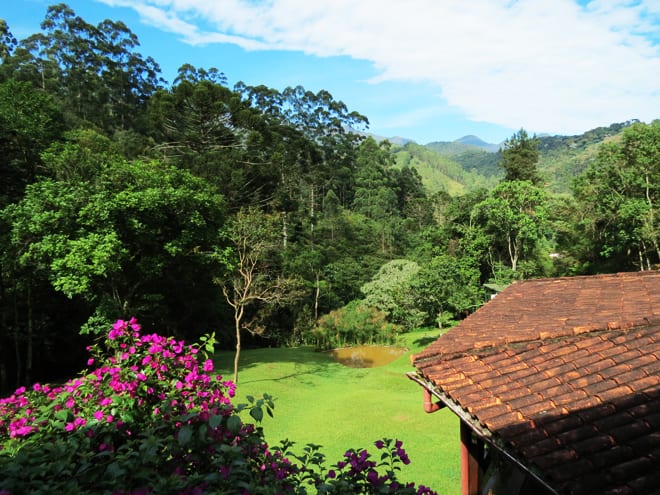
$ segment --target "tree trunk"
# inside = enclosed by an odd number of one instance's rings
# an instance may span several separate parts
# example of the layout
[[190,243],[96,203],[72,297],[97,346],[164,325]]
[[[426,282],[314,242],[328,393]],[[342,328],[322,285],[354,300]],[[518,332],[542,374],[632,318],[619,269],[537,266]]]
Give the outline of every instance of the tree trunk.
[[314,186],[312,183],[310,194],[310,234],[313,241],[314,228],[315,220],[315,203]]
[[660,247],[657,236],[655,234],[655,220],[654,205],[651,197],[650,190],[650,186],[651,186],[648,172],[647,171],[645,178],[646,185],[645,192],[647,204],[649,205],[649,224],[650,222],[649,230],[657,259],[660,263]]
[[234,361],[234,383],[237,384],[238,382],[238,372],[239,362],[241,347],[241,336],[240,331],[243,314],[243,306],[239,304],[235,308],[234,316],[235,320],[236,344],[236,351]]
[[319,273],[317,270],[316,275],[316,286],[314,304],[314,321],[317,322],[318,320],[318,306],[320,295],[320,280]]
[[18,303],[15,297],[14,302],[14,347],[16,368],[15,375],[15,387],[19,386],[22,382],[22,370],[23,364],[22,364],[20,344],[19,333],[19,318]]
[[512,239],[510,233],[507,237],[508,247],[512,269],[515,273],[517,267],[518,253],[519,251],[516,242]]
[[33,308],[31,296],[31,286],[28,284],[27,310],[28,314],[28,327],[27,331],[26,354],[25,377],[25,384],[31,383],[32,378],[33,356],[33,336],[34,332],[33,313]]

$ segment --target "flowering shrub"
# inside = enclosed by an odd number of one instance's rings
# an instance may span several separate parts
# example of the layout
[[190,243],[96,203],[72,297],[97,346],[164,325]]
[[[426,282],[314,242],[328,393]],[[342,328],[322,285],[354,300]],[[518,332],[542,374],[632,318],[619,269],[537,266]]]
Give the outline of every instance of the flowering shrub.
[[[304,486],[314,486],[318,494],[386,494],[435,495],[434,491],[422,485],[416,488],[414,483],[400,483],[397,479],[396,472],[401,469],[401,464],[408,465],[410,461],[404,449],[400,440],[383,439],[375,442],[376,448],[381,451],[379,462],[375,461],[367,450],[363,449],[356,450],[350,449],[345,452],[343,460],[337,463],[330,469],[325,471],[325,456],[319,451],[320,445],[308,445],[304,450],[304,455],[288,454],[301,462],[301,468],[291,476],[299,488],[299,493],[306,493]],[[283,448],[285,452],[291,444],[283,441]]]
[[89,370],[60,386],[35,384],[30,391],[20,387],[13,395],[0,400],[0,495],[13,495],[21,493],[107,494],[120,495],[233,493],[239,494],[322,493],[433,493],[426,488],[397,482],[395,473],[408,459],[399,441],[384,440],[375,443],[382,454],[379,462],[374,461],[366,450],[348,450],[344,459],[327,472],[318,446],[308,446],[300,456],[290,452],[291,442],[284,442],[280,448],[269,448],[259,427],[241,420],[240,412],[246,410],[256,422],[260,422],[265,412],[272,415],[273,403],[268,394],[259,399],[248,397],[248,404],[232,404],[236,385],[212,374],[213,364],[207,353],[212,351],[213,339],[209,338],[203,347],[186,345],[181,341],[153,334],[141,335],[137,320],[117,321],[104,341],[90,347]]

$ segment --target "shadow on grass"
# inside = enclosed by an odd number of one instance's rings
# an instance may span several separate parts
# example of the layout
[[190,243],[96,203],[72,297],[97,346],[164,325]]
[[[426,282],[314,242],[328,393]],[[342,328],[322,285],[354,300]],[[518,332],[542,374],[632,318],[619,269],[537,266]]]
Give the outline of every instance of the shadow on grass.
[[428,336],[417,339],[412,342],[417,346],[421,347],[425,347],[436,341],[438,338],[437,334],[436,336]]
[[[328,354],[311,348],[304,347],[302,348],[263,348],[243,350],[240,355],[238,371],[240,383],[251,383],[286,380],[295,377],[301,377],[305,375],[327,375],[335,373],[342,365],[338,363]],[[233,379],[233,368],[235,353],[231,351],[221,351],[215,353],[214,358],[216,369],[222,376],[228,379]],[[259,366],[263,372],[261,377],[256,379],[241,380],[241,372]]]

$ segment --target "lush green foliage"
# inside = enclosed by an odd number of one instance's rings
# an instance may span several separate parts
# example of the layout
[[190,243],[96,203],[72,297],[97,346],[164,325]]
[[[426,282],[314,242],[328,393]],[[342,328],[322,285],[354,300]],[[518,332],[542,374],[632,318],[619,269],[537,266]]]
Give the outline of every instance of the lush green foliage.
[[425,186],[430,192],[445,191],[453,195],[464,194],[467,190],[496,185],[493,175],[501,173],[494,164],[493,157],[496,163],[499,159],[497,155],[484,151],[465,150],[463,155],[456,156],[453,152],[448,153],[435,151],[433,145],[421,146],[414,143],[409,143],[404,146],[395,150],[395,154],[398,166],[403,168],[410,167],[418,170]]
[[[174,335],[195,338],[212,330],[225,345],[278,345],[307,343],[322,317],[364,297],[386,316],[369,335],[388,334],[383,325],[436,325],[459,319],[480,305],[482,283],[505,284],[516,278],[653,268],[658,264],[657,173],[657,125],[625,123],[571,137],[529,137],[523,128],[506,141],[498,154],[463,144],[397,147],[365,136],[369,121],[324,90],[310,91],[298,86],[278,90],[239,83],[230,89],[222,72],[183,64],[171,87],[160,79],[157,62],[137,52],[138,40],[125,24],[107,20],[92,26],[62,3],[48,8],[40,32],[16,41],[8,25],[0,21],[0,390],[5,390],[80,368],[86,335],[131,312]],[[244,237],[254,247],[267,238],[271,247],[252,269],[240,273],[235,228],[244,212],[250,212]],[[393,288],[383,272],[394,259],[419,267],[419,283]],[[254,290],[239,298],[247,274]],[[586,171],[569,195],[568,181]],[[354,316],[356,304],[341,312]],[[336,341],[346,343],[347,329]],[[504,170],[506,183],[496,184]]]
[[501,182],[490,194],[488,198],[476,206],[477,212],[486,220],[486,228],[502,241],[504,251],[508,256],[511,269],[515,272],[519,261],[526,256],[530,256],[544,235],[546,226],[547,206],[545,192],[528,181],[513,180]]
[[[180,169],[153,162],[125,162],[117,157],[106,161],[96,154],[94,164],[97,169],[89,179],[83,171],[72,172],[75,180],[44,179],[29,186],[20,201],[7,207],[0,215],[11,226],[6,253],[12,257],[6,259],[6,269],[15,273],[30,269],[33,278],[39,277],[70,298],[80,298],[95,307],[95,314],[110,320],[128,311],[143,311],[147,320],[164,325],[178,320],[171,308],[178,306],[180,293],[171,293],[175,280],[179,290],[186,286],[187,296],[205,297],[198,288],[203,273],[217,272],[223,267],[210,258],[197,254],[216,245],[224,214],[224,200],[205,182]],[[64,157],[62,163],[71,164],[71,159]]]
[[355,300],[343,307],[332,311],[320,318],[316,326],[305,339],[320,349],[328,349],[358,344],[392,344],[396,341],[396,337],[403,329],[398,325],[388,322],[386,313],[359,300]]
[[433,493],[428,488],[398,481],[397,472],[410,461],[399,440],[378,440],[375,445],[382,453],[377,461],[364,449],[348,449],[343,459],[328,469],[318,446],[309,446],[300,456],[290,451],[291,442],[271,450],[264,440],[262,429],[241,420],[239,413],[246,408],[253,420],[262,421],[264,410],[272,415],[273,402],[269,395],[257,400],[248,396],[249,404],[233,406],[234,384],[212,375],[213,362],[199,357],[213,350],[213,338],[206,339],[203,348],[154,334],[143,335],[136,320],[117,321],[104,341],[90,348],[89,370],[59,387],[36,383],[29,392],[23,387],[0,402],[0,492],[9,495],[23,493],[123,493],[127,494],[192,493],[309,493],[389,493],[412,494]]
[[483,303],[484,296],[479,284],[480,272],[474,260],[468,256],[457,258],[447,255],[440,255],[434,257],[421,269],[411,287],[411,291],[420,311],[426,315],[427,319],[424,323],[437,325],[441,327],[447,326],[449,322],[454,321],[471,313]]
[[538,140],[535,136],[530,137],[524,129],[520,129],[510,138],[505,141],[501,151],[502,158],[501,165],[505,172],[504,181],[528,181],[536,185],[540,184],[541,178],[538,174],[537,167],[537,163],[539,159]]
[[593,262],[603,259],[608,267],[652,269],[660,262],[660,215],[657,210],[660,197],[660,120],[650,125],[636,124],[624,130],[621,141],[606,144],[601,147],[595,160],[575,184],[575,196],[584,210],[590,214],[580,223],[580,231],[590,238],[595,252]]
[[402,326],[404,330],[408,331],[424,325],[428,317],[424,312],[418,309],[417,294],[412,290],[413,284],[421,267],[415,262],[403,259],[397,259],[384,264],[370,282],[363,285],[361,290],[365,297],[363,301],[365,305],[374,307],[384,312],[388,317],[389,321]]

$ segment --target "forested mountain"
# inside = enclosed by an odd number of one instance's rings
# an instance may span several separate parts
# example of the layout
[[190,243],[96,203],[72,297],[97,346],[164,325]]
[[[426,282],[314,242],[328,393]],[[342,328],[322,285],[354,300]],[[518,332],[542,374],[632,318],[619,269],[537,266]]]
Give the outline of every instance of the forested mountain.
[[501,145],[497,144],[487,143],[477,136],[471,135],[467,135],[453,141],[449,142],[440,141],[428,143],[426,146],[442,154],[453,156],[469,151],[481,150],[491,152],[497,152]]
[[493,187],[497,182],[497,175],[501,175],[501,170],[497,165],[499,158],[496,154],[466,146],[464,151],[459,151],[463,146],[457,147],[455,152],[437,152],[432,145],[423,146],[413,143],[409,143],[395,150],[396,162],[399,167],[415,167],[420,174],[423,183],[429,192],[445,191],[451,195],[463,194],[469,190],[484,187]]
[[239,83],[230,88],[220,69],[194,67],[183,61],[174,82],[163,81],[156,61],[138,52],[139,40],[124,23],[107,20],[92,26],[62,3],[48,9],[40,32],[18,41],[0,19],[0,390],[81,368],[79,351],[117,318],[138,317],[146,329],[154,326],[177,337],[194,338],[213,330],[222,346],[249,344],[330,346],[334,342],[376,342],[418,326],[443,326],[470,313],[486,300],[484,283],[506,284],[520,278],[656,268],[660,262],[658,198],[660,191],[660,123],[623,125],[568,138],[530,137],[522,130],[503,143],[498,154],[461,143],[449,156],[411,142],[400,145],[366,136],[368,119],[323,90],[313,92],[299,86],[281,90]]
[[539,137],[539,147],[540,155],[538,167],[554,192],[568,192],[574,179],[584,172],[595,159],[601,144],[621,139],[623,130],[636,122],[632,120],[622,123],[616,123],[606,127],[600,127],[575,136],[545,136]]
[[[403,156],[396,162],[402,165],[413,161],[423,178],[426,186],[432,191],[444,190],[453,194],[480,187],[494,185],[502,175],[500,145],[487,143],[476,136],[467,136],[450,142],[433,142],[423,146],[437,153],[440,157],[415,149],[404,147],[395,151]],[[612,140],[620,139],[623,130],[636,122],[632,120],[624,123],[616,123],[609,126],[596,128],[579,135],[569,136],[538,136],[539,159],[537,166],[549,190],[558,193],[568,193],[575,178],[585,171],[589,164],[594,160],[601,145]],[[457,163],[468,174],[462,174],[456,170]],[[414,159],[408,156],[414,154]]]

